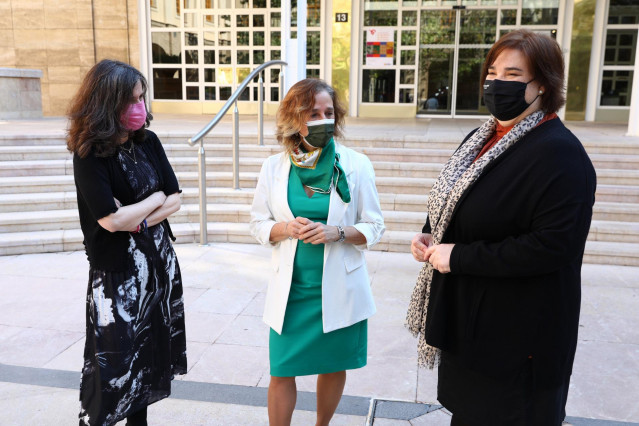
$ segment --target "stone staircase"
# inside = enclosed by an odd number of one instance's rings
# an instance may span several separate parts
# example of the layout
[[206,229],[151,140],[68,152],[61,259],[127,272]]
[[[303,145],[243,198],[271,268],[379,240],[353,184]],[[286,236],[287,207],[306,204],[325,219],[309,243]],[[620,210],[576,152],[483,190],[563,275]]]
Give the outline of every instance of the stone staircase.
[[[0,255],[78,250],[83,249],[78,217],[71,156],[66,150],[64,138],[58,132],[52,135],[0,137]],[[387,228],[385,235],[375,249],[408,253],[411,239],[422,227],[425,216],[426,195],[443,164],[460,141],[442,142],[406,140],[402,137],[386,137],[374,140],[352,136],[343,143],[369,156],[374,165],[378,190]],[[597,199],[591,230],[586,248],[585,262],[592,263],[639,266],[639,144],[628,141],[597,143],[582,140],[597,169],[598,181]],[[228,136],[206,138],[207,165],[208,237],[210,242],[230,242],[255,243],[248,230],[250,204],[261,165],[267,156],[279,152],[280,148],[273,139],[267,139],[262,147],[256,146],[254,138],[241,138],[240,190],[232,190],[231,140]],[[180,243],[197,242],[199,237],[198,185],[196,149],[188,146],[185,142],[190,135],[158,132],[183,189],[182,209],[171,217],[173,231]]]

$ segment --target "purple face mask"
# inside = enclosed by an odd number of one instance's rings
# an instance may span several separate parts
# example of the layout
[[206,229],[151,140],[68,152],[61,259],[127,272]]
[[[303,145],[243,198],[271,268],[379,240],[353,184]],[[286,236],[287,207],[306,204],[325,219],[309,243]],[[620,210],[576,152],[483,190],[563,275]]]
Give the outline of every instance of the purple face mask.
[[139,130],[146,123],[147,114],[143,98],[140,102],[133,104],[129,104],[127,108],[123,111],[120,117],[121,124],[128,130],[133,131]]

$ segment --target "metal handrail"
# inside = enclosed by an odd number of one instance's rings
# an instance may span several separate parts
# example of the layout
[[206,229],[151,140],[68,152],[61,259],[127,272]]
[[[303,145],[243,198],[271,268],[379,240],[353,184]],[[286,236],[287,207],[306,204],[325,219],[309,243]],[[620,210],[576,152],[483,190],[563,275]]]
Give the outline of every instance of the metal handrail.
[[283,96],[283,67],[287,65],[286,61],[277,60],[264,63],[253,70],[244,80],[212,120],[201,130],[193,137],[188,139],[188,145],[193,146],[199,142],[198,157],[199,189],[200,224],[200,245],[203,246],[207,245],[207,221],[206,178],[206,165],[205,161],[206,157],[203,141],[205,136],[216,126],[233,104],[235,104],[233,114],[234,118],[233,133],[233,171],[234,189],[239,189],[239,116],[237,102],[240,95],[252,80],[259,74],[259,93],[258,100],[259,104],[258,131],[258,137],[259,145],[263,145],[263,86],[262,71],[271,66],[281,65],[280,78],[280,100]]

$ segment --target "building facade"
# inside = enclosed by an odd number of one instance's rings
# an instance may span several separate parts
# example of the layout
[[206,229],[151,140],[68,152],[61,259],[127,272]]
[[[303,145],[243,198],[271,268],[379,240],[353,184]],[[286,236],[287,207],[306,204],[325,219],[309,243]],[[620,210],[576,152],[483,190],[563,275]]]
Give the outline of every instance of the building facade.
[[[639,87],[632,87],[638,66],[639,0],[307,0],[307,75],[325,79],[339,90],[352,116],[387,117],[475,117],[489,114],[481,101],[479,75],[487,51],[500,36],[519,27],[546,34],[556,39],[564,52],[567,69],[567,104],[562,114],[572,120],[628,122],[631,111],[639,111]],[[43,69],[43,104],[47,115],[60,115],[60,109],[87,68],[104,57],[118,58],[139,67],[150,81],[152,111],[204,114],[217,112],[252,69],[266,61],[282,58],[282,0],[84,0],[56,2],[27,0],[10,0],[12,21],[0,21],[0,66]],[[274,113],[280,96],[279,67],[267,69],[264,77],[266,113]],[[238,102],[241,113],[257,112],[258,84],[253,81]],[[291,0],[292,38],[296,38],[296,0]]]

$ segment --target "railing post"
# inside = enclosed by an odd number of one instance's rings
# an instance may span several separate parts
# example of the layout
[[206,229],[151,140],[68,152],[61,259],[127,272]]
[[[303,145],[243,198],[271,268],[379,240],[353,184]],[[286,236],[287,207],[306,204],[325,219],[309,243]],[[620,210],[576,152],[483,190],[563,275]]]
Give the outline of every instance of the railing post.
[[200,141],[200,146],[198,154],[199,184],[199,192],[200,198],[199,202],[200,212],[200,246],[208,246],[207,233],[207,225],[208,221],[207,214],[207,201],[206,190],[207,186],[206,181],[206,158],[203,143],[204,137]]
[[234,189],[240,189],[239,178],[239,113],[236,99],[233,114],[233,173]]
[[259,77],[258,84],[259,82],[258,97],[259,108],[258,119],[258,143],[260,146],[264,146],[263,135],[263,83],[262,72],[260,72]]
[[284,95],[284,66],[281,66],[279,75],[280,79],[279,89],[278,102],[282,102]]

